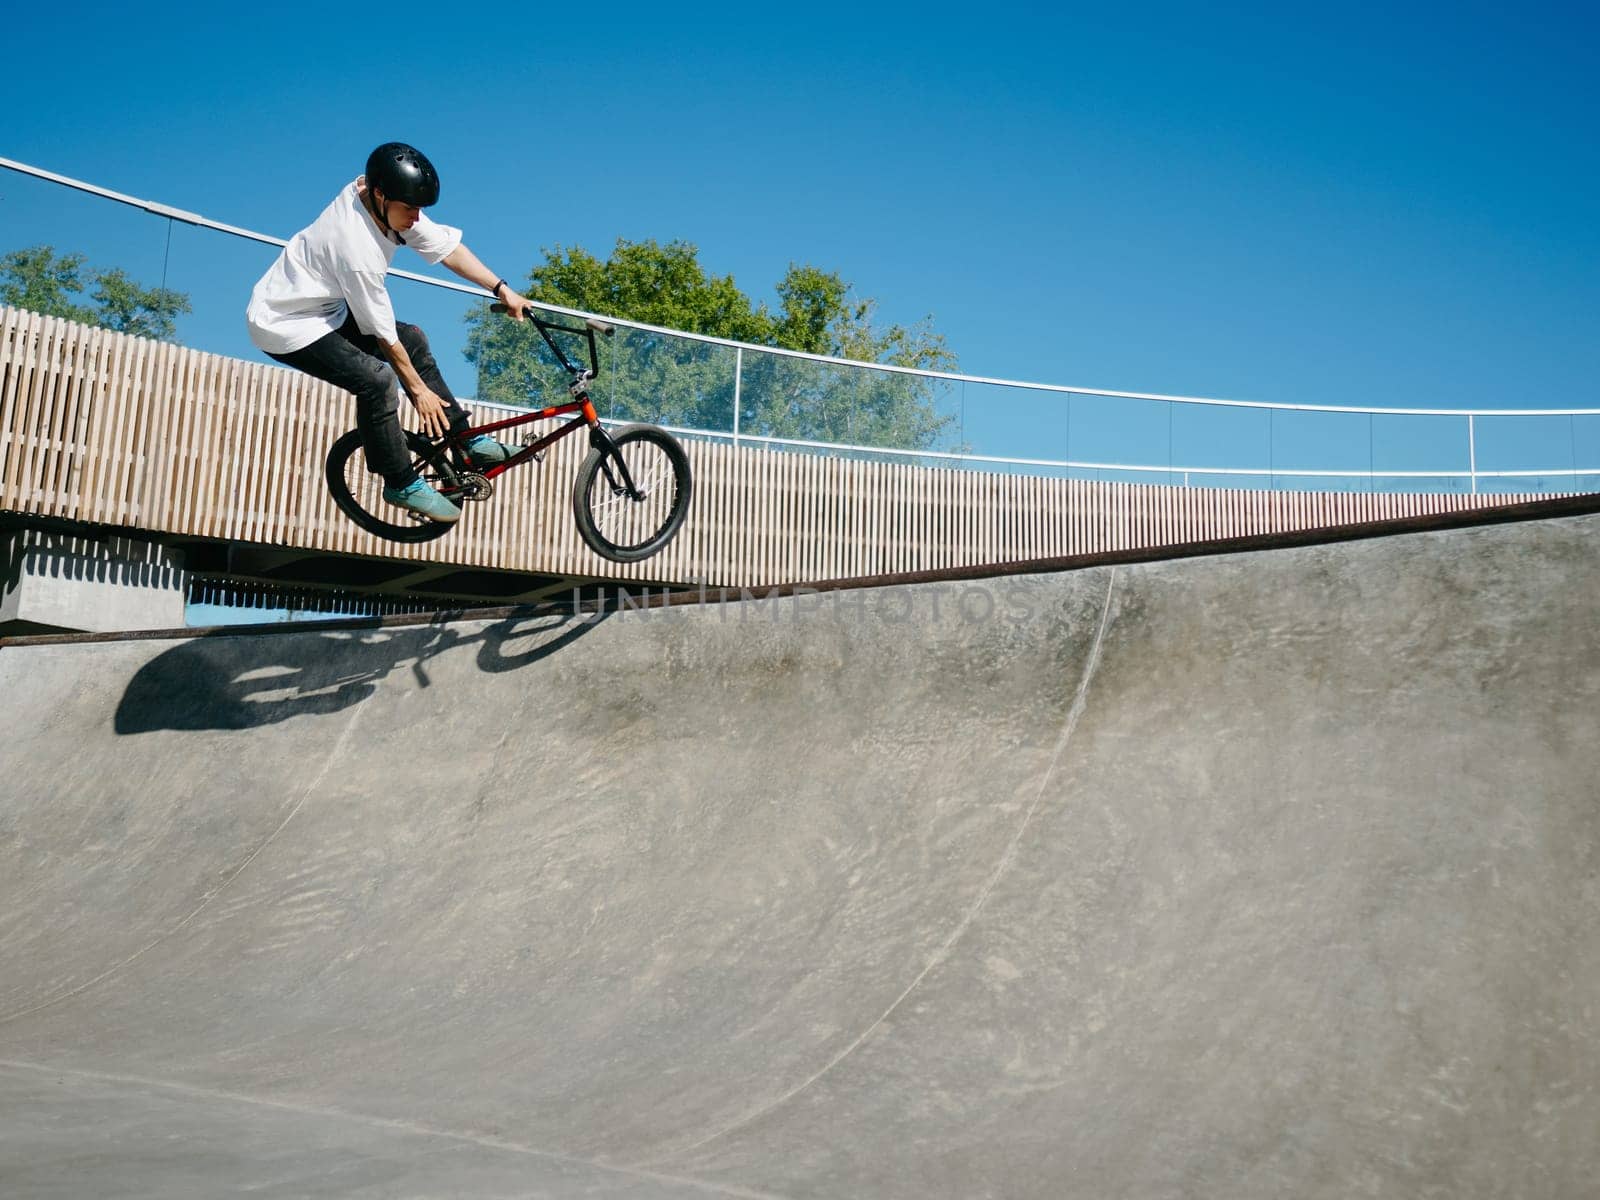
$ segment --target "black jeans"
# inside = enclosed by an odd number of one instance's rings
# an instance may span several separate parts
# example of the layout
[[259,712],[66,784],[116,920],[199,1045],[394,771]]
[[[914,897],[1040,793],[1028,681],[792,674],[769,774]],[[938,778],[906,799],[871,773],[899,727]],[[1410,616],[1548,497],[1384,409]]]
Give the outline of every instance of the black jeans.
[[[283,355],[269,354],[271,358],[353,393],[357,401],[356,418],[369,470],[381,475],[389,487],[405,487],[416,479],[398,416],[400,390],[398,378],[379,348],[376,337],[361,333],[352,315],[336,330],[304,348]],[[445,403],[450,428],[457,432],[469,423],[469,417],[445,384],[424,333],[418,326],[396,323],[398,337],[422,381]]]

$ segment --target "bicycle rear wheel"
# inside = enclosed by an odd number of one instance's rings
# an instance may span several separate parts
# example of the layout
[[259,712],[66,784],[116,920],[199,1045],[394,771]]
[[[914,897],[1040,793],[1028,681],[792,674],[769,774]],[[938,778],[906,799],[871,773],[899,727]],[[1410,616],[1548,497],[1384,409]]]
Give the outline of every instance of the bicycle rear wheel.
[[[419,543],[434,540],[449,532],[453,525],[409,517],[405,511],[384,501],[382,497],[384,479],[366,469],[359,430],[351,430],[336,440],[328,454],[325,466],[326,481],[336,506],[358,526],[388,540],[407,543]],[[424,480],[437,488],[456,486],[459,481],[445,450],[436,447],[420,434],[408,431],[405,436],[413,467]]]
[[[572,502],[578,532],[586,544],[600,556],[618,562],[636,562],[662,551],[678,532],[686,516],[693,488],[687,455],[678,441],[665,431],[650,425],[633,425],[611,435],[612,449],[592,448],[575,478]],[[631,494],[615,456],[619,455],[636,490]]]

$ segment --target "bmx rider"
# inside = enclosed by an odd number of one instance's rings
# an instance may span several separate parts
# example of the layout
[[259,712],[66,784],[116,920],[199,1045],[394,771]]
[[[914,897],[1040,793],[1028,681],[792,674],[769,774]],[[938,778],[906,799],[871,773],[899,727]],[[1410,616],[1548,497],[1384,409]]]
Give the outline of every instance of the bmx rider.
[[[516,320],[525,318],[529,302],[493,273],[463,244],[461,230],[431,221],[421,210],[438,202],[440,186],[437,172],[420,150],[393,141],[377,147],[368,158],[365,173],[347,186],[312,224],[295,235],[253,290],[246,316],[253,344],[273,359],[354,393],[366,467],[384,478],[384,501],[429,519],[450,524],[460,518],[460,509],[422,480],[412,468],[398,416],[399,391],[403,388],[427,433],[436,437],[465,428],[470,418],[444,382],[422,329],[396,322],[384,276],[400,244],[411,246],[427,263],[442,263],[456,275],[491,292]],[[485,434],[465,443],[471,465],[482,468],[504,460],[513,451]]]

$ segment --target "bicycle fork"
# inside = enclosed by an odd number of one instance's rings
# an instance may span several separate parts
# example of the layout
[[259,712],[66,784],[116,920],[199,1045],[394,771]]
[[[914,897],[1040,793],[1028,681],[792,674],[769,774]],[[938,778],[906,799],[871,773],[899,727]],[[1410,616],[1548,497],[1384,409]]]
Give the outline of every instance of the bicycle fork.
[[[641,501],[647,494],[641,491],[632,478],[625,460],[614,441],[596,419],[590,429],[590,446],[601,453],[600,467],[614,496],[626,495],[630,500]],[[621,476],[621,483],[612,469],[613,462]]]

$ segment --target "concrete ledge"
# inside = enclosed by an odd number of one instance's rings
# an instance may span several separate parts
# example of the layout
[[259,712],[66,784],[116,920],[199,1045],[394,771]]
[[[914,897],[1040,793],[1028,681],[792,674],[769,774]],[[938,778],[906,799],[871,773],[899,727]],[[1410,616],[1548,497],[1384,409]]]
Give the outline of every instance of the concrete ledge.
[[181,553],[155,543],[125,536],[92,537],[23,529],[0,532],[0,634],[67,632],[119,632],[182,625],[187,578]]

